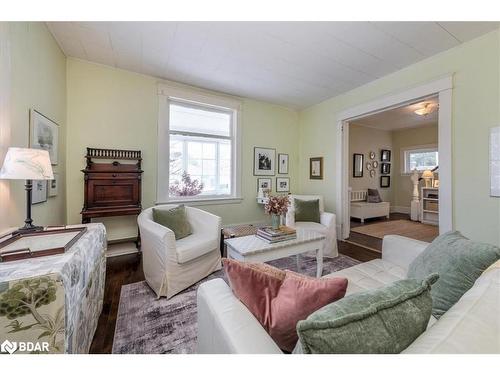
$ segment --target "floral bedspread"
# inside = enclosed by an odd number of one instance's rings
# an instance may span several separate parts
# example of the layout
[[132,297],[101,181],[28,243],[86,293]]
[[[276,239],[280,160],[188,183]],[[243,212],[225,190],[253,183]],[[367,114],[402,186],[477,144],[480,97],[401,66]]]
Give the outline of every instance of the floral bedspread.
[[65,254],[10,262],[0,263],[0,346],[0,351],[22,353],[88,353],[102,308],[103,304],[106,261],[105,252],[107,244],[105,227],[101,224],[86,224],[88,230]]

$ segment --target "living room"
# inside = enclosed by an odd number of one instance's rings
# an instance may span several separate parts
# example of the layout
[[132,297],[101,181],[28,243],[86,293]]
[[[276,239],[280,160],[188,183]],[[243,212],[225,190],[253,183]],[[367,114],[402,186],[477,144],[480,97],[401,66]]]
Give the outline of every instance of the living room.
[[[297,354],[304,359],[309,354],[500,354],[500,105],[500,23],[479,18],[466,21],[384,21],[270,21],[238,22],[239,16],[228,16],[230,21],[148,20],[152,17],[102,21],[64,15],[56,21],[45,11],[46,16],[31,21],[1,20],[0,25],[0,338],[3,352],[81,354]],[[380,201],[370,201],[370,189],[379,192]]]

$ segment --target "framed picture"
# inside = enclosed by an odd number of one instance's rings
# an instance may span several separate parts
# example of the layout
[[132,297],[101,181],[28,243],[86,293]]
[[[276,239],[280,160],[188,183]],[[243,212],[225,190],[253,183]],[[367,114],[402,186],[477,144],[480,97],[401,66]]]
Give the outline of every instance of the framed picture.
[[261,190],[260,189],[264,190],[268,189],[271,190],[272,188],[272,179],[270,178],[258,178],[257,181],[257,191]]
[[258,147],[254,147],[254,175],[259,176],[259,175],[268,176],[274,176],[275,174],[276,153],[276,149]]
[[289,165],[288,167],[289,159],[289,155],[287,154],[280,154],[282,153],[278,154],[278,174],[288,174],[289,172]]
[[355,153],[354,155],[353,153],[353,178],[359,178],[363,177],[364,156],[365,155],[361,154]]
[[277,177],[276,180],[276,192],[289,192],[290,190],[290,178],[286,177]]
[[58,175],[57,173],[53,173],[54,177],[54,179],[48,181],[48,196],[51,197],[57,196],[58,192]]
[[30,108],[30,148],[48,150],[52,166],[53,165],[57,165],[58,161],[58,135],[59,127],[56,123],[35,110]]
[[314,158],[310,158],[310,179],[323,179],[323,157],[312,157]]
[[376,152],[371,151],[369,154],[369,156],[371,160],[375,159],[376,154],[374,153]]
[[381,174],[390,174],[390,168],[391,164],[387,163],[381,163]]
[[500,127],[495,127],[490,129],[490,158],[489,162],[490,172],[490,196],[495,197],[500,197]]
[[370,176],[372,179],[375,175],[375,170],[373,169],[371,170],[370,171]]
[[383,162],[387,162],[391,161],[391,151],[389,150],[381,150],[381,159],[379,159]]
[[48,185],[46,180],[34,180],[33,182],[32,197],[32,204],[36,204],[44,202],[47,200],[47,185]]
[[383,188],[389,188],[390,186],[390,176],[381,176],[380,179],[380,187]]

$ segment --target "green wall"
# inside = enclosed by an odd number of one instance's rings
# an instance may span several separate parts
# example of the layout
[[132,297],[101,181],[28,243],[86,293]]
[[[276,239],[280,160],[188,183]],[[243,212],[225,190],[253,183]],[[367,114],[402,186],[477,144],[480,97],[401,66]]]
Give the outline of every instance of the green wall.
[[[143,207],[153,206],[156,199],[158,98],[157,93],[157,84],[161,81],[157,78],[69,58],[67,62],[68,137],[67,154],[67,188],[68,194],[67,215],[69,223],[78,223],[81,219],[80,212],[83,205],[83,175],[80,170],[84,167],[84,155],[87,146],[142,150],[144,175],[143,184]],[[298,113],[290,109],[253,100],[243,99],[241,122],[242,130],[242,195],[243,199],[242,203],[219,205],[204,205],[203,209],[214,213],[222,217],[225,224],[232,223],[261,222],[267,220],[262,207],[256,203],[257,189],[257,177],[253,176],[253,146],[259,146],[276,148],[277,152],[289,154],[291,190],[298,191]],[[122,217],[102,220],[107,225],[109,239],[114,239],[130,237],[136,234],[136,217]],[[273,189],[275,189],[275,177],[273,177]]]
[[300,163],[300,190],[307,193],[316,193],[324,195],[327,209],[335,211],[336,190],[335,184],[336,126],[337,114],[344,110],[379,97],[430,81],[448,74],[453,74],[452,153],[453,193],[453,226],[472,238],[500,245],[500,199],[489,197],[488,137],[490,128],[499,124],[500,115],[499,111],[500,53],[499,30],[478,38],[339,96],[327,100],[303,111],[299,114],[300,130],[300,160],[306,160],[313,156],[325,156],[325,179],[312,181],[308,177],[308,163]]
[[[32,214],[36,224],[51,225],[60,225],[66,223],[66,202],[64,181],[65,175],[66,105],[66,58],[43,22],[9,22],[7,27],[2,30],[8,34],[3,36],[9,47],[3,51],[8,54],[7,61],[10,57],[10,98],[8,129],[2,129],[2,133],[8,140],[2,139],[2,143],[15,147],[29,147],[29,112],[32,107],[59,124],[59,146],[58,165],[53,167],[54,172],[59,173],[60,183],[58,196],[48,198],[47,202],[34,205]],[[0,221],[3,227],[18,227],[24,223],[26,200],[23,181],[2,182],[1,201],[2,207],[0,213],[3,217]]]

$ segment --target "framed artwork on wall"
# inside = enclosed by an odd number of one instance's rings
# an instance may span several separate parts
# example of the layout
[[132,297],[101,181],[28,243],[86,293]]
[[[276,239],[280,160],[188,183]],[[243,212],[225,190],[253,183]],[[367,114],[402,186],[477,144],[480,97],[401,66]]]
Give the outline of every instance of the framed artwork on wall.
[[380,160],[383,162],[390,162],[391,160],[391,151],[389,150],[381,150],[381,156]]
[[33,182],[32,195],[32,204],[38,204],[47,201],[47,180],[34,180]]
[[290,178],[286,177],[277,177],[276,180],[276,192],[289,192],[290,190]]
[[364,158],[363,154],[354,153],[356,154],[353,154],[353,178],[359,178],[363,177]]
[[48,151],[52,165],[57,165],[58,161],[58,136],[59,126],[53,121],[43,115],[34,109],[30,109],[30,148],[41,149]]
[[254,147],[254,175],[259,176],[274,176],[275,174],[276,153],[276,149],[258,147]]
[[389,188],[390,186],[390,176],[381,176],[380,179],[380,187],[383,188]]
[[387,163],[381,163],[381,174],[390,174],[390,168],[391,164]]
[[288,174],[289,172],[289,155],[287,154],[283,154],[279,153],[278,156],[278,174]]
[[323,179],[323,157],[312,157],[314,158],[310,158],[310,179]]
[[270,191],[272,188],[272,179],[270,178],[258,178],[257,181],[257,190],[259,193],[260,189],[265,190],[269,189]]
[[58,185],[59,181],[58,180],[59,178],[57,173],[53,173],[54,177],[54,179],[48,181],[48,196],[51,197],[57,196],[58,192]]

